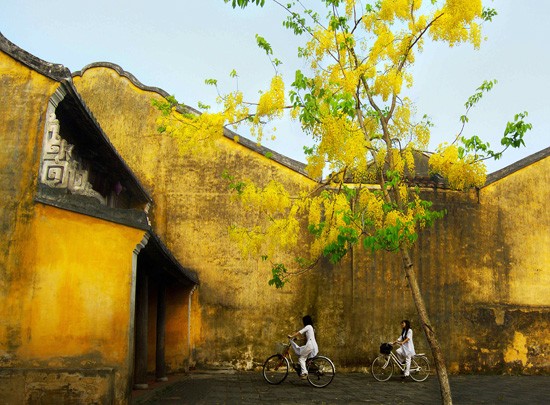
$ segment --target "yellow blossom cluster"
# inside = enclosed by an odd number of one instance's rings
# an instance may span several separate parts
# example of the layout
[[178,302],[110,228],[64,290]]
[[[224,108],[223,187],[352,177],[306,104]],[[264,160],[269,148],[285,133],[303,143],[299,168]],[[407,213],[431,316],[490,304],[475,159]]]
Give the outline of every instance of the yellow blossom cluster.
[[344,194],[340,193],[322,193],[321,195],[311,199],[309,207],[309,226],[318,226],[323,223],[321,231],[312,243],[310,247],[310,256],[319,258],[325,246],[337,240],[340,227],[348,226],[343,218],[343,214],[350,211],[350,207],[349,202]]
[[319,152],[318,148],[315,148],[314,154],[307,156],[307,160],[306,171],[308,175],[312,178],[317,179],[321,179],[323,175],[323,171],[325,167],[325,163],[326,163],[324,154]]
[[366,188],[362,188],[364,189],[359,190],[359,194],[357,202],[358,204],[357,210],[361,212],[364,219],[364,221],[370,221],[375,228],[379,228],[383,226],[385,214],[383,208],[384,203],[383,199],[380,194],[377,194]]
[[[347,235],[375,235],[375,230],[400,227],[400,243],[410,243],[412,235],[431,218],[426,207],[406,180],[415,175],[415,153],[428,147],[430,135],[429,123],[416,121],[413,102],[400,94],[413,83],[407,68],[415,61],[415,52],[421,50],[425,35],[452,45],[471,41],[477,48],[481,39],[480,27],[476,22],[482,16],[481,0],[439,0],[427,1],[415,0],[381,0],[365,5],[355,0],[345,0],[335,5],[333,19],[326,24],[314,24],[309,41],[300,51],[311,69],[305,81],[296,80],[297,102],[290,113],[316,141],[308,158],[307,172],[313,178],[320,178],[327,172],[331,173],[331,182],[323,185],[323,191],[293,197],[280,182],[274,180],[260,186],[249,180],[239,183],[238,197],[252,219],[250,227],[231,226],[230,235],[244,254],[276,255],[281,251],[294,249],[300,242],[297,236],[303,235],[301,227],[306,221],[314,235],[309,252],[313,258],[320,257],[329,244],[348,243]],[[282,115],[285,105],[285,88],[282,76],[277,73],[271,81],[269,89],[261,94],[255,109],[243,101],[243,93],[236,91],[218,99],[223,111],[218,114],[184,115],[175,111],[159,120],[159,125],[179,142],[182,153],[203,151],[223,135],[223,126],[233,123],[249,122],[252,136],[261,142],[265,125]],[[430,170],[443,174],[451,186],[458,189],[482,185],[485,180],[485,166],[470,156],[462,156],[457,146],[446,145],[430,158]],[[364,185],[367,178],[378,184]],[[353,184],[343,185],[351,179]]]
[[320,172],[324,167],[325,161],[329,163],[328,170],[332,172],[341,170],[346,167],[354,170],[365,170],[367,163],[369,142],[365,138],[364,132],[357,126],[357,122],[351,120],[346,116],[342,115],[338,116],[327,114],[323,116],[322,121],[318,127],[319,135],[321,139],[316,150],[318,157],[312,156],[308,161],[308,172],[313,177],[320,176]]
[[272,180],[264,187],[259,187],[251,181],[246,181],[243,189],[240,195],[240,198],[244,205],[250,209],[260,209],[270,214],[284,212],[291,206],[291,200],[288,192],[281,183]]
[[312,34],[312,38],[306,45],[306,49],[309,55],[310,55],[311,67],[315,70],[319,68],[319,62],[324,60],[325,56],[329,55],[335,51],[338,52],[335,41],[335,32],[329,28],[318,27]]
[[324,199],[319,196],[317,196],[310,199],[309,203],[308,212],[308,223],[314,225],[320,224],[322,216],[322,205]]
[[295,215],[290,214],[284,218],[275,219],[268,224],[265,237],[266,241],[269,241],[265,248],[266,253],[270,256],[274,256],[278,250],[286,250],[291,249],[297,245],[298,241],[298,236],[300,233],[299,221]]
[[270,120],[282,116],[285,106],[285,91],[284,82],[281,75],[275,75],[272,79],[269,90],[266,91],[261,94],[252,122],[250,129],[251,136],[260,144],[263,138],[264,128],[264,124],[263,119],[268,119]]
[[[407,170],[410,177],[414,177],[415,175],[415,168],[414,151],[412,147],[413,146],[409,144],[401,153],[401,155],[404,161],[404,165],[406,169]],[[403,175],[407,174],[407,173],[403,173]]]
[[255,255],[261,253],[271,257],[282,251],[293,248],[297,245],[300,232],[300,213],[303,206],[303,199],[292,200],[288,192],[281,183],[272,180],[264,187],[259,187],[247,180],[238,197],[246,210],[259,212],[263,219],[258,223],[251,227],[232,226],[229,230],[230,238],[236,242],[242,255]]
[[482,16],[482,0],[447,0],[441,8],[434,13],[435,22],[430,28],[429,32],[434,40],[445,40],[451,47],[462,42],[471,42],[475,48],[479,47],[481,40],[481,31],[479,25],[474,21]]
[[401,73],[395,69],[391,68],[385,75],[381,75],[377,76],[373,86],[373,90],[376,94],[380,95],[383,101],[387,101],[390,96],[394,94],[398,94],[401,92],[402,80],[403,78]]
[[238,226],[234,225],[229,228],[229,239],[234,242],[242,255],[245,256],[255,256],[260,252],[262,247],[265,242],[265,234],[260,226],[247,227],[245,226]]
[[[374,168],[377,172],[381,170],[384,166],[386,161],[386,158],[388,151],[384,144],[383,146],[379,146],[375,148],[375,149],[372,153],[373,158],[376,165]],[[382,142],[374,142],[374,144],[379,144]]]
[[355,9],[355,6],[356,0],[346,0],[345,3],[345,12],[347,17],[350,18],[352,17]]
[[263,117],[267,117],[271,118],[275,116],[281,116],[285,105],[284,97],[285,91],[284,83],[281,75],[275,75],[272,79],[269,90],[261,94],[257,108],[255,117],[258,120]]
[[425,150],[428,146],[430,138],[430,131],[429,126],[425,125],[417,124],[413,126],[413,138],[414,146],[420,150]]
[[421,203],[421,200],[418,194],[414,194],[411,200],[415,203],[411,205],[414,207],[410,210],[410,211],[412,215],[416,218],[417,218],[416,225],[417,223],[418,228],[423,229],[426,225],[426,221],[425,217],[427,210]]
[[410,135],[412,124],[411,125],[412,104],[408,98],[405,98],[402,105],[399,105],[395,110],[391,121],[389,124],[389,129],[393,135],[394,139],[398,139],[402,141],[406,140]]
[[391,210],[387,214],[386,213],[384,226],[395,226],[398,222],[398,221],[402,224],[409,222],[408,219],[408,214],[395,210]]
[[164,132],[174,138],[178,144],[179,150],[182,155],[187,153],[198,154],[209,154],[214,150],[213,146],[215,141],[223,136],[223,127],[226,119],[222,113],[211,113],[205,112],[201,114],[183,114],[177,111],[174,107],[170,114],[161,116],[156,121],[157,125],[164,128]]
[[476,161],[475,156],[467,155],[460,158],[458,146],[444,144],[439,146],[438,151],[430,157],[429,163],[431,172],[442,174],[448,180],[450,187],[458,190],[462,190],[471,187],[480,187],[484,185],[486,178],[486,167],[482,162]]
[[223,105],[224,111],[223,109],[224,118],[226,123],[236,123],[240,122],[246,118],[251,114],[247,105],[243,103],[243,93],[239,91],[234,92],[230,93],[224,97],[220,101]]
[[410,19],[411,14],[411,10],[414,11],[418,9],[421,5],[422,1],[420,0],[384,0],[380,2],[380,10],[378,14],[380,19],[387,22],[391,22],[395,20],[395,19],[406,20]]
[[393,163],[392,171],[393,170],[398,172],[400,176],[403,176],[405,169],[405,160],[401,154],[399,149],[395,148],[393,148],[388,152],[391,154],[391,158]]

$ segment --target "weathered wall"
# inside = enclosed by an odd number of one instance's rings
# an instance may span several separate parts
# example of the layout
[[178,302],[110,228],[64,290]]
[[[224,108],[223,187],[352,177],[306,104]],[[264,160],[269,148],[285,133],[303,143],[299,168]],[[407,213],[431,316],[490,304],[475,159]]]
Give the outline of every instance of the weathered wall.
[[[2,319],[10,321],[11,339],[1,344],[4,352],[2,366],[12,368],[14,376],[32,375],[39,371],[48,378],[64,381],[58,385],[38,384],[30,378],[24,389],[26,401],[38,396],[47,401],[63,396],[68,385],[72,396],[83,398],[94,398],[101,403],[124,402],[127,396],[130,359],[130,327],[132,287],[132,251],[144,236],[142,231],[44,205],[36,205],[35,217],[31,219],[25,245],[21,246],[22,260],[11,281],[8,293],[4,298]],[[94,381],[105,379],[99,386],[107,390],[99,393]],[[78,376],[89,376],[79,380]]]
[[[521,305],[533,307],[549,305],[548,288],[550,284],[550,257],[547,250],[550,245],[550,204],[548,184],[550,184],[550,159],[546,158],[489,185],[481,190],[481,203],[487,209],[484,237],[488,239],[498,237],[495,233],[503,233],[507,244],[503,244],[502,249],[506,249],[506,261],[499,263],[502,277],[497,296],[503,303],[511,305]],[[500,228],[491,227],[490,224],[500,224]]]
[[133,251],[142,239],[145,231],[128,227],[40,204],[35,202],[46,111],[49,99],[60,84],[18,62],[0,51],[0,136],[3,144],[0,150],[0,191],[2,195],[0,206],[0,265],[0,396],[5,403],[73,403],[77,401],[92,403],[125,403],[130,392],[130,328]]
[[[32,215],[33,205],[33,198],[36,188],[41,142],[44,130],[46,108],[49,97],[59,84],[27,68],[4,53],[0,51],[0,134],[2,141],[0,152],[0,189],[2,193],[2,202],[0,206],[0,274],[0,298],[6,294],[12,277],[10,270],[20,266],[22,252],[16,248],[26,238],[28,222],[18,220]],[[0,340],[6,341],[11,333],[4,322],[0,322]]]
[[[550,215],[548,211],[550,161],[548,157],[523,168],[477,192],[424,191],[424,197],[433,201],[436,209],[446,209],[448,214],[433,227],[422,231],[412,254],[415,268],[431,320],[436,327],[451,372],[526,373],[524,374],[550,373],[550,338],[547,333],[550,326],[550,250]],[[427,343],[421,331],[399,256],[386,253],[371,254],[357,248],[348,258],[337,266],[323,264],[321,281],[313,273],[305,283],[309,308],[324,324],[318,325],[321,344],[328,345],[328,350],[344,367],[357,368],[368,365],[375,355],[380,342],[395,339],[399,331],[399,320],[412,319],[417,350],[430,352]]]
[[10,301],[6,298],[12,293],[12,284],[17,282],[17,289],[26,290],[20,281],[23,271],[24,251],[21,247],[25,242],[30,232],[30,219],[34,210],[33,197],[36,189],[41,141],[44,130],[46,106],[58,83],[43,76],[27,68],[4,53],[0,51],[0,134],[2,138],[2,148],[0,148],[0,189],[2,193],[2,202],[0,206],[0,277],[0,340],[1,344],[0,359],[9,358],[10,351],[21,343],[21,327],[17,322],[13,323],[7,315],[11,313],[13,307],[20,313],[18,300]]
[[[378,252],[374,254],[357,246],[337,267],[325,262],[320,270],[321,278],[316,274],[308,275],[306,294],[310,312],[317,313],[319,334],[319,340],[329,354],[338,359],[339,365],[344,368],[361,369],[368,366],[377,355],[380,343],[395,340],[400,332],[401,319],[411,319],[417,352],[430,352],[420,326],[402,266],[401,258],[398,253]],[[467,239],[474,238],[475,227],[465,227],[460,236],[454,232],[462,227],[466,214],[475,223],[474,218],[479,207],[475,194],[450,192],[436,193],[430,190],[423,190],[424,197],[436,201],[435,208],[440,209],[444,207],[448,210],[447,216],[433,227],[422,232],[412,254],[413,263],[431,320],[439,332],[439,337],[448,360],[452,362],[460,327],[453,318],[459,315],[465,292],[460,280],[465,258],[470,254]]]
[[[550,371],[550,337],[547,332],[550,328],[550,224],[550,188],[550,157],[546,157],[491,184],[481,190],[480,201],[485,210],[482,224],[483,242],[492,247],[472,267],[472,271],[481,273],[480,284],[489,279],[493,280],[489,288],[492,294],[487,301],[481,296],[479,302],[489,319],[490,330],[482,344],[473,339],[470,346],[477,346],[481,362],[504,362],[504,371],[521,372]],[[492,273],[486,266],[479,266],[485,260],[490,261]],[[475,330],[479,330],[479,323],[474,323]],[[482,348],[489,348],[488,353]],[[490,245],[495,240],[499,242]]]
[[229,239],[227,230],[232,223],[254,223],[259,213],[243,211],[242,207],[231,198],[226,181],[220,176],[225,169],[237,178],[250,177],[260,181],[273,178],[292,184],[296,188],[312,185],[311,180],[229,139],[219,140],[217,154],[207,158],[200,156],[178,156],[176,143],[169,137],[159,135],[155,122],[159,111],[151,106],[151,99],[160,97],[155,91],[145,91],[113,69],[106,67],[97,67],[84,70],[83,75],[74,77],[75,85],[121,155],[152,194],[155,205],[152,210],[152,220],[167,245],[182,264],[197,271],[201,285],[192,298],[198,300],[199,310],[193,308],[191,331],[193,338],[194,361],[216,365],[227,364],[249,369],[273,349],[275,343],[301,324],[302,308],[299,292],[302,281],[298,280],[282,291],[267,287],[270,271],[267,264],[253,258],[241,257],[236,247]]
[[[118,69],[107,67],[93,67],[74,78],[77,87],[117,149],[153,194],[156,205],[153,211],[153,220],[167,244],[182,263],[197,270],[202,284],[193,298],[191,334],[195,362],[214,365],[224,364],[242,368],[258,366],[273,349],[273,344],[300,326],[302,314],[311,313],[317,321],[317,331],[322,352],[332,357],[340,368],[360,369],[370,364],[381,342],[395,339],[400,330],[399,323],[404,318],[412,319],[418,351],[427,351],[427,345],[420,329],[399,257],[388,253],[371,254],[358,248],[337,267],[324,263],[319,270],[297,279],[282,291],[267,286],[269,267],[253,258],[242,257],[228,238],[226,229],[233,223],[255,223],[258,213],[244,211],[233,201],[220,175],[225,168],[237,178],[250,177],[261,182],[273,177],[297,188],[311,186],[311,181],[298,173],[228,139],[219,141],[217,154],[212,157],[179,156],[172,140],[156,133],[155,119],[158,113],[151,107],[150,99],[159,96],[153,88],[149,91]],[[549,349],[542,331],[549,329],[548,268],[548,214],[541,208],[548,199],[546,163],[527,167],[515,175],[530,178],[531,182],[509,177],[477,193],[425,190],[425,196],[449,213],[432,228],[423,231],[413,252],[414,263],[429,312],[436,327],[452,372],[548,372]],[[507,204],[515,205],[533,197],[537,201],[525,206],[524,216],[547,216],[541,221],[526,221],[505,212]],[[516,243],[533,228],[539,228],[538,251],[529,243]],[[529,273],[539,274],[537,283],[523,271],[530,262]]]
[[[143,231],[75,213],[43,205],[38,205],[25,250],[21,273],[28,271],[27,277],[21,279],[21,286],[11,285],[14,292],[29,287],[28,300],[19,300],[22,306],[21,323],[22,341],[26,343],[17,350],[18,355],[25,359],[78,358],[77,363],[115,364],[127,362],[128,350],[132,279],[132,251],[143,237]],[[91,357],[85,361],[81,357],[84,352]],[[62,330],[64,334],[55,333]]]

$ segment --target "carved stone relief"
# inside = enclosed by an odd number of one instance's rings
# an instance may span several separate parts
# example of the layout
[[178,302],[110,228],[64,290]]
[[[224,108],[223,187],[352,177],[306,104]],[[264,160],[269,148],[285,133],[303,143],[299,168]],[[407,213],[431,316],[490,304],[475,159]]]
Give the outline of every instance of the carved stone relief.
[[60,127],[59,120],[57,120],[54,112],[50,112],[48,116],[46,127],[46,131],[42,155],[42,161],[41,182],[53,188],[66,188],[73,194],[83,195],[96,198],[101,204],[106,205],[108,201],[102,195],[93,189],[92,185],[88,180],[88,171],[82,168],[82,164],[74,152],[74,145],[69,144],[66,140],[61,137],[59,133]]

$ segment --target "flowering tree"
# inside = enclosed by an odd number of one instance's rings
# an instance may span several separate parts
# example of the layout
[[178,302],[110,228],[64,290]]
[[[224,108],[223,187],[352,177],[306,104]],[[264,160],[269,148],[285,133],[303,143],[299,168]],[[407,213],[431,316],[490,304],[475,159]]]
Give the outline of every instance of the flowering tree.
[[[359,1],[351,0],[322,0],[325,17],[304,6],[302,1],[273,2],[287,11],[287,18],[282,24],[296,34],[298,56],[306,61],[309,68],[307,72],[297,71],[287,94],[283,78],[277,71],[280,61],[274,58],[270,44],[263,37],[257,36],[258,45],[267,53],[276,71],[270,86],[255,103],[245,102],[243,93],[236,91],[219,96],[219,112],[213,112],[209,106],[199,104],[200,114],[180,105],[172,98],[157,106],[164,112],[159,120],[160,131],[177,138],[183,152],[203,152],[223,135],[224,127],[246,124],[260,143],[266,123],[280,118],[286,110],[314,140],[314,147],[306,148],[308,173],[313,178],[324,178],[314,189],[292,194],[276,181],[261,185],[247,179],[236,179],[226,173],[230,186],[244,205],[261,211],[265,220],[252,227],[233,226],[229,232],[245,252],[257,254],[272,264],[272,284],[279,288],[297,271],[314,267],[320,257],[328,257],[334,264],[344,257],[352,246],[360,244],[371,250],[385,249],[400,254],[416,308],[434,357],[444,403],[452,403],[445,362],[419,288],[410,253],[419,231],[444,214],[431,209],[431,203],[422,199],[414,183],[415,153],[428,147],[431,123],[426,116],[417,119],[413,102],[403,94],[414,84],[409,71],[426,40],[446,42],[450,47],[464,42],[480,47],[482,22],[490,21],[497,13],[492,9],[483,8],[480,0],[452,0],[442,1],[400,0]],[[523,121],[527,113],[518,114],[506,127],[502,140],[502,150],[494,151],[478,137],[466,138],[461,133],[468,120],[468,112],[497,81],[485,81],[466,102],[461,128],[455,137],[439,147],[430,159],[431,170],[444,176],[452,188],[463,189],[484,185],[486,175],[484,159],[499,158],[506,148],[520,146],[530,125]],[[296,248],[300,231],[300,218],[306,218],[313,241],[292,266],[280,261],[281,252]],[[264,0],[231,0],[232,6],[264,5]],[[207,84],[217,86],[216,80],[207,80]]]

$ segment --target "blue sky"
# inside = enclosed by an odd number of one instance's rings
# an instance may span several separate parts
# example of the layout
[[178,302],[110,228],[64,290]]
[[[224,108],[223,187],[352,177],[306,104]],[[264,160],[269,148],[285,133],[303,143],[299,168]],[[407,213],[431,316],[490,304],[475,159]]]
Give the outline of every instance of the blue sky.
[[[195,108],[200,101],[213,105],[216,94],[213,88],[205,85],[204,79],[218,78],[222,90],[229,91],[237,86],[252,98],[262,89],[267,87],[274,71],[264,53],[256,47],[255,34],[263,35],[272,45],[275,55],[285,63],[280,70],[290,80],[295,70],[304,68],[302,60],[297,60],[293,34],[281,27],[282,11],[269,3],[266,7],[235,10],[221,0],[182,1],[108,0],[81,1],[55,0],[0,0],[0,30],[5,37],[30,53],[49,62],[63,64],[74,72],[91,63],[101,61],[116,63],[146,85],[159,87]],[[410,96],[417,104],[419,115],[428,114],[434,123],[431,150],[444,140],[450,140],[459,129],[459,117],[464,111],[464,102],[484,80],[498,79],[498,84],[471,114],[465,135],[477,135],[497,146],[506,124],[517,112],[528,111],[533,128],[527,136],[527,147],[510,153],[501,160],[487,164],[489,173],[550,146],[550,26],[547,22],[550,17],[550,1],[544,0],[488,0],[485,4],[498,10],[499,15],[483,29],[488,39],[477,52],[466,45],[450,49],[441,45],[427,44],[423,53],[418,55],[414,72],[415,82]],[[299,124],[287,122],[279,125],[275,142],[265,140],[264,145],[295,159],[304,161],[302,146],[311,143],[300,131]],[[238,82],[228,76],[233,68],[239,73]],[[240,133],[248,136],[244,128]]]

